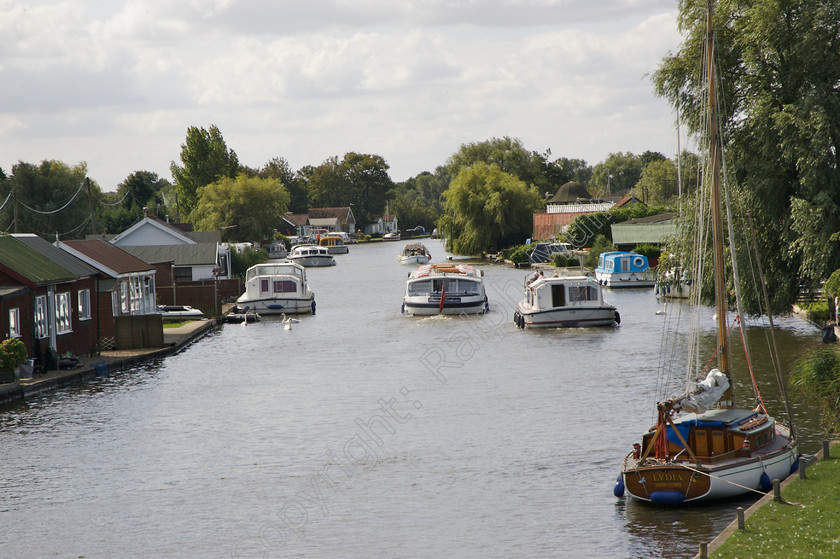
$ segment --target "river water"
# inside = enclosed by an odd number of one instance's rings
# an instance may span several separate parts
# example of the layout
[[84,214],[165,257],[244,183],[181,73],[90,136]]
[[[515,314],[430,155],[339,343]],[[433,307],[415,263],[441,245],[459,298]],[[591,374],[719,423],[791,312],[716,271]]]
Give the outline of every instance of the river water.
[[[620,328],[520,331],[512,325],[513,305],[520,296],[525,271],[484,262],[491,312],[481,317],[410,317],[399,314],[407,268],[396,263],[401,243],[356,245],[330,269],[309,269],[309,281],[316,295],[317,315],[304,317],[288,332],[273,318],[251,325],[226,325],[174,356],[79,387],[50,393],[27,403],[0,409],[0,557],[155,557],[318,557],[329,558],[690,557],[734,518],[734,509],[750,500],[664,511],[612,496],[622,456],[652,423],[662,320],[652,290],[611,291],[606,295],[623,316]],[[779,341],[786,364],[818,338],[818,330],[797,318],[780,319]],[[819,449],[817,417],[805,404],[796,405],[796,418],[805,438],[803,452]],[[445,256],[439,241],[426,241],[436,262]],[[779,408],[776,395],[763,394],[772,411]]]

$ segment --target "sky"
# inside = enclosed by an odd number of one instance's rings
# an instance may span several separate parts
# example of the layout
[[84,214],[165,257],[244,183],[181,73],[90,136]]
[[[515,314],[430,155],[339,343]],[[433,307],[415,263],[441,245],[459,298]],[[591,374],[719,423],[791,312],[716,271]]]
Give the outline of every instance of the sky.
[[441,166],[463,144],[507,136],[519,139],[528,150],[584,160],[593,167],[611,153],[657,151],[671,157],[677,152],[675,114],[665,100],[655,96],[650,78],[664,56],[680,47],[675,0],[0,0],[0,167],[9,175],[15,163],[59,160],[72,166],[85,161],[89,176],[104,191],[112,191],[134,171],[152,171],[171,182],[170,163],[178,163],[188,128],[216,125],[243,165],[259,169],[274,157],[283,157],[294,170],[352,152],[382,155],[395,182]]

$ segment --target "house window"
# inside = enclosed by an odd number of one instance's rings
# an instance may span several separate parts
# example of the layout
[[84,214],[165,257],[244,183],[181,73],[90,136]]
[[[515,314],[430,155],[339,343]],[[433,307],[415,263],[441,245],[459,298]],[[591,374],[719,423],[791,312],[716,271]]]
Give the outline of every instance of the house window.
[[79,320],[89,320],[91,317],[91,312],[90,289],[83,289],[78,291],[78,316]]
[[130,311],[130,306],[129,287],[127,281],[122,281],[120,284],[120,307],[123,314],[128,314]]
[[173,271],[173,278],[175,282],[187,282],[192,281],[192,267],[175,267]]
[[70,292],[64,292],[55,294],[56,316],[56,334],[62,334],[72,331],[71,316],[71,307]]
[[34,316],[36,337],[40,339],[46,338],[49,334],[48,330],[47,311],[47,299],[45,295],[36,296],[35,305],[35,311]]
[[20,316],[19,308],[11,308],[9,311],[9,338],[15,338],[21,336]]

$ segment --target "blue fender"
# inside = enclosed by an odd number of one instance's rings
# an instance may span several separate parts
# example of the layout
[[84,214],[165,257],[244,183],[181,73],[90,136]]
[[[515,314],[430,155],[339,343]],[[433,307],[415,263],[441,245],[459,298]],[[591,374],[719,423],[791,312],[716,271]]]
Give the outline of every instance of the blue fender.
[[673,505],[681,504],[684,500],[684,494],[678,491],[655,491],[649,494],[651,502],[658,504]]
[[621,474],[619,474],[614,485],[613,492],[616,497],[623,497],[625,490],[625,488]]
[[760,486],[764,491],[768,491],[773,488],[773,483],[769,476],[766,472],[762,472],[760,479]]

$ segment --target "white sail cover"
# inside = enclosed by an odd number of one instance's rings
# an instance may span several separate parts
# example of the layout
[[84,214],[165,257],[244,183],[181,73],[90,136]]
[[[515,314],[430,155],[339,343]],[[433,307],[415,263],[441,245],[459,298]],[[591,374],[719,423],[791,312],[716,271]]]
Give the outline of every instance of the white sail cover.
[[727,376],[718,369],[711,369],[705,379],[697,383],[691,383],[695,386],[689,389],[686,395],[679,400],[679,408],[685,411],[701,414],[705,412],[717,402],[723,395],[730,385]]

